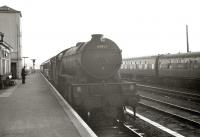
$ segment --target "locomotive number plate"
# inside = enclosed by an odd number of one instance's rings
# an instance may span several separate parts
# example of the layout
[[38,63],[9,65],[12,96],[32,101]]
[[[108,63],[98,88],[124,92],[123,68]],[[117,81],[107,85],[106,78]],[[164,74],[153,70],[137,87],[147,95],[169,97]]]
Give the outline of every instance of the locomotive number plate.
[[106,45],[97,45],[97,48],[100,49],[105,49],[109,47]]

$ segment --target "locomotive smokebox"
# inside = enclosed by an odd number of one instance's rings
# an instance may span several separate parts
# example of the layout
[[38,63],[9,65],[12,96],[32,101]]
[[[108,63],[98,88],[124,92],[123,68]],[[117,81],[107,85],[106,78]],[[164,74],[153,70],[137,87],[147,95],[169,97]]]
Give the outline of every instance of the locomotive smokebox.
[[103,36],[102,34],[93,34],[92,37],[91,41],[102,41],[100,40],[104,37]]

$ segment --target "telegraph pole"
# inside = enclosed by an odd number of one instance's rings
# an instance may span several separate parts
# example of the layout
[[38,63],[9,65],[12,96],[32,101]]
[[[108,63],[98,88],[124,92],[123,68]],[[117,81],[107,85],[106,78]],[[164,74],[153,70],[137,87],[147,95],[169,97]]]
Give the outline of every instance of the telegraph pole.
[[188,25],[186,25],[186,35],[187,47],[187,54],[189,51],[189,45],[188,32]]

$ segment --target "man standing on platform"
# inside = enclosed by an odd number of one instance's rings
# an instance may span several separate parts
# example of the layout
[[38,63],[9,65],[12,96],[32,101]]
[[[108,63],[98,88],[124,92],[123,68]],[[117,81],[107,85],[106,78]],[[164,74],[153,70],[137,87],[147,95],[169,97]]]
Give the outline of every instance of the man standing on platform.
[[26,74],[25,70],[25,66],[24,66],[21,72],[22,82],[22,84],[25,84],[25,78]]

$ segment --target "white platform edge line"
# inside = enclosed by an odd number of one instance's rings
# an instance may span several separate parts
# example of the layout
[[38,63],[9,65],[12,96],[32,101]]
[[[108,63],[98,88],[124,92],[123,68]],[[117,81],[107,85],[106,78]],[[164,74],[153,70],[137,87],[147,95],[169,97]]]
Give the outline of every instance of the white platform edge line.
[[[71,121],[74,125],[82,137],[97,137],[97,136],[91,129],[82,119],[75,111],[67,102],[61,95],[54,87],[44,76],[42,73],[40,73],[47,82],[51,87],[54,90],[52,90],[57,99],[67,115],[69,116]],[[78,122],[80,123],[77,123]]]
[[147,118],[142,116],[143,115],[141,115],[137,113],[136,116],[145,121],[159,128],[160,129],[161,129],[166,132],[176,137],[186,137],[174,131],[172,131],[172,130],[165,127]]

